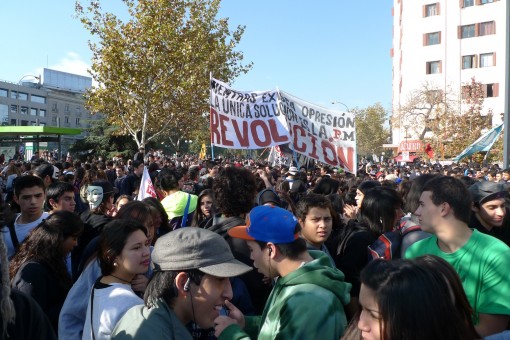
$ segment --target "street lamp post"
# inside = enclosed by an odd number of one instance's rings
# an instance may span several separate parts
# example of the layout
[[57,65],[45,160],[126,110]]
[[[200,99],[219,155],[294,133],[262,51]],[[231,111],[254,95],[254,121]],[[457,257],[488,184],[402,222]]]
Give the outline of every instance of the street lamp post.
[[[29,75],[25,75],[18,81],[17,86],[17,96],[16,94],[17,102],[17,107],[18,119],[21,112],[20,105],[20,87],[22,80],[28,77],[32,77],[38,80],[39,85],[41,81],[41,76]],[[28,112],[27,113],[28,115]]]
[[338,104],[342,105],[346,108],[347,112],[351,112],[350,111],[349,107],[345,104],[343,102],[334,100],[334,101],[331,102],[331,104]]
[[[41,76],[29,75],[25,75],[18,81],[17,86],[17,91],[16,95],[17,103],[17,112],[18,118],[17,116],[17,121],[19,121],[19,117],[21,113],[20,98],[20,87],[22,80],[28,77],[32,77],[38,80],[38,81],[40,85],[41,80]],[[39,144],[37,141],[37,150],[35,151],[39,152]],[[19,145],[16,145],[16,149],[19,150]],[[26,114],[28,115],[28,107],[27,110]]]

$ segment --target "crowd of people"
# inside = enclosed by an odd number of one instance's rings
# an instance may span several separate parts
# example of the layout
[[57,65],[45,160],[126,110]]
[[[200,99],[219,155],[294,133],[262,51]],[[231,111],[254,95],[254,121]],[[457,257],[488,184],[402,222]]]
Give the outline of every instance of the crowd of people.
[[[359,162],[356,174],[314,163],[300,166],[272,165],[265,161],[232,157],[201,160],[195,155],[168,156],[141,148],[131,160],[114,159],[58,160],[6,161],[1,172],[3,214],[0,243],[1,292],[0,299],[0,339],[397,339],[509,339],[510,312],[510,256],[509,171],[496,165],[460,164],[447,165],[419,163],[405,164]],[[156,197],[145,197],[139,191],[145,169],[155,187]]]

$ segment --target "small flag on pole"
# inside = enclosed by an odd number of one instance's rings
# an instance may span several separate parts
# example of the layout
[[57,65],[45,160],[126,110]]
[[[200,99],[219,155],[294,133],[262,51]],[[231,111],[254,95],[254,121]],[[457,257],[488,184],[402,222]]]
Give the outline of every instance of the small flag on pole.
[[205,143],[203,143],[201,149],[199,156],[199,160],[200,159],[202,160],[206,158],[206,147]]
[[466,148],[457,156],[452,160],[457,162],[461,159],[469,156],[477,152],[483,151],[488,152],[491,148],[494,143],[497,139],[503,128],[503,124],[500,125],[493,128],[483,135],[477,140]]
[[139,191],[137,196],[137,200],[140,201],[148,197],[152,197],[157,198],[157,195],[151,179],[148,173],[147,167],[145,166],[144,165],[144,170],[140,185]]

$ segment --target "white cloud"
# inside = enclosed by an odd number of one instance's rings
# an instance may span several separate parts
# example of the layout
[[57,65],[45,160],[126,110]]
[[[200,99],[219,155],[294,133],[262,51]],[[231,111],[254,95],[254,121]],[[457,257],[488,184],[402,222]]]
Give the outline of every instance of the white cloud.
[[[51,69],[75,74],[90,77],[90,75],[87,71],[90,67],[90,65],[81,59],[81,58],[77,53],[73,52],[68,52],[65,57],[64,57],[55,64],[50,64],[47,68]],[[43,67],[36,69],[35,74],[43,74]]]

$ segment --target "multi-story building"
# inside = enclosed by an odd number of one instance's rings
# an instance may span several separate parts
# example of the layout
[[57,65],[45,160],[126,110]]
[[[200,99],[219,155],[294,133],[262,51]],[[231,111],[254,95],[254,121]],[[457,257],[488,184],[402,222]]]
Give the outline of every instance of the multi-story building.
[[[502,123],[505,103],[505,94],[509,87],[505,82],[506,68],[506,39],[510,39],[506,30],[506,12],[510,10],[508,0],[394,0],[393,16],[394,20],[393,46],[391,54],[393,58],[393,89],[392,108],[394,117],[399,117],[399,113],[409,100],[410,95],[427,84],[457,96],[461,110],[462,87],[474,78],[483,85],[484,99],[482,115],[492,112],[492,126]],[[392,144],[397,145],[405,139],[419,139],[421,127],[419,122],[410,120],[392,126]]]
[[[92,78],[44,68],[43,78],[31,76],[33,81],[38,79],[37,83],[29,81],[15,83],[6,81],[0,81],[0,125],[5,126],[42,126],[61,127],[85,129],[90,126],[91,120],[102,118],[98,115],[93,116],[85,109],[83,95],[87,89],[92,86]],[[81,134],[62,136],[62,146],[64,151],[77,140],[85,137],[85,131]],[[21,79],[31,79],[26,76]],[[48,149],[53,148],[49,144]]]

